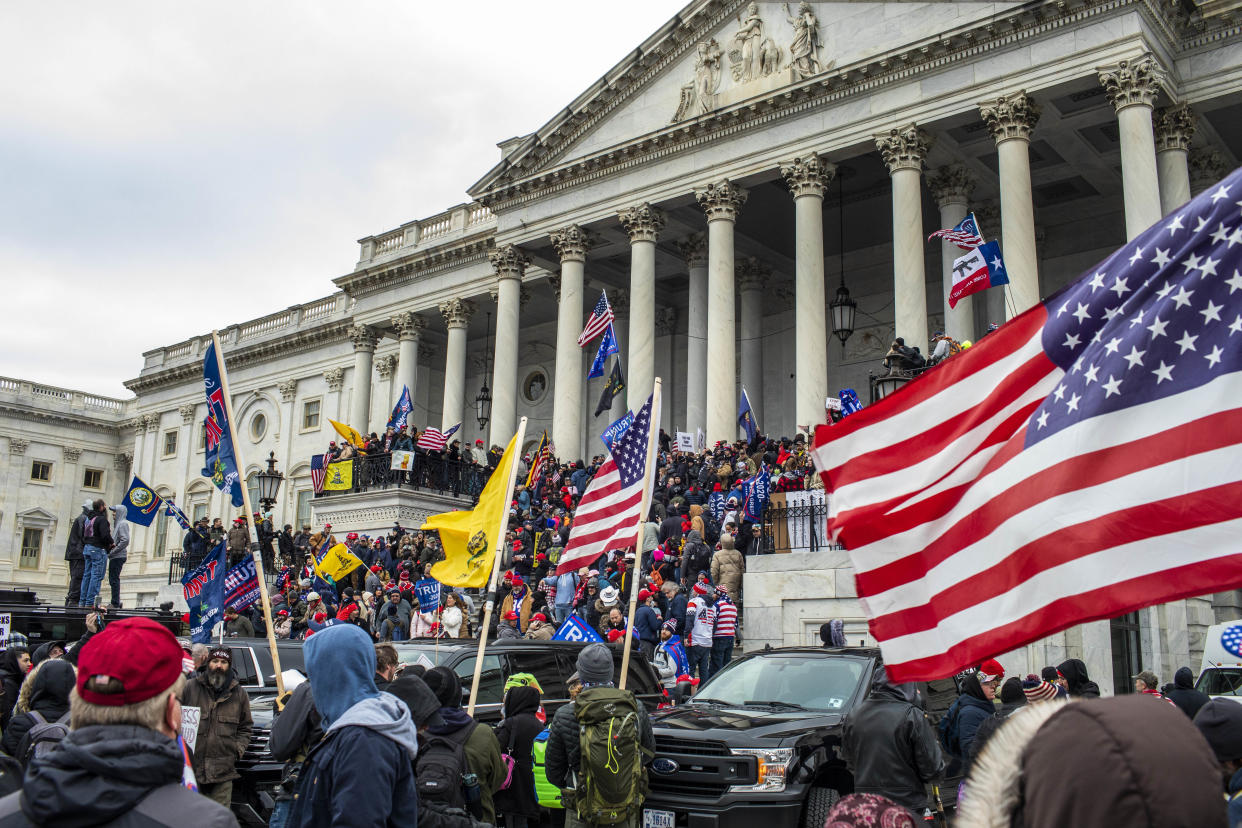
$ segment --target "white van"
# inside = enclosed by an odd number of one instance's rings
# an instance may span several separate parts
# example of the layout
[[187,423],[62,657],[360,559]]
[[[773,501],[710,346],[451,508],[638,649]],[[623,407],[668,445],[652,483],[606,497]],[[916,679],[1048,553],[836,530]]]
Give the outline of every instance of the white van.
[[1209,627],[1204,644],[1204,655],[1196,689],[1212,697],[1223,696],[1242,703],[1242,620],[1213,625]]

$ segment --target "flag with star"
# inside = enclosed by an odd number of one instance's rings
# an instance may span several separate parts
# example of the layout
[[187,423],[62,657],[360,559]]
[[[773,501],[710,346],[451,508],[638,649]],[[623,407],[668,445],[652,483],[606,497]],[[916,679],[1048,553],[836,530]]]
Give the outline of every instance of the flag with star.
[[206,557],[198,567],[182,576],[183,596],[189,609],[189,625],[192,643],[210,643],[212,629],[222,616],[225,597],[225,582],[227,570],[226,543],[223,539]]
[[830,498],[830,531],[851,553],[859,596],[891,677],[900,682],[940,678],[1068,627],[1195,595],[1242,587],[1242,372],[1242,169],[1145,231],[1059,293],[1024,312],[965,352],[834,426],[817,428],[814,453]]

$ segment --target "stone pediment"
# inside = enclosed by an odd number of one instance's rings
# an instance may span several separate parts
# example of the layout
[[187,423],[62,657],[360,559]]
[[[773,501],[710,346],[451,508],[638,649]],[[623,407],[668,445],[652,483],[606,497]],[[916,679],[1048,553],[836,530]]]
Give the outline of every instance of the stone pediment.
[[[890,69],[903,70],[935,59],[954,46],[976,45],[998,33],[997,18],[1025,14],[1022,2],[865,2],[858,0],[795,3],[743,0],[695,0],[538,131],[503,143],[504,159],[468,191],[482,201],[502,201],[512,185],[537,177],[556,182],[642,153],[645,147],[672,144],[680,133],[694,131],[702,121],[745,102],[761,103],[775,95],[800,95],[808,85],[834,89],[860,81],[872,82]],[[1007,34],[1060,13],[1056,5],[1027,20],[1016,20],[1004,27]],[[961,34],[973,28],[982,30],[979,36]]]

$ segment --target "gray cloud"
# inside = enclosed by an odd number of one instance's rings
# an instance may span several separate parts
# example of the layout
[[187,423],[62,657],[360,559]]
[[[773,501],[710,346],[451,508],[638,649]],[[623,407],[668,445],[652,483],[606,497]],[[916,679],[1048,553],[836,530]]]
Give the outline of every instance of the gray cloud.
[[0,373],[124,398],[123,380],[138,375],[141,352],[332,292],[331,278],[350,271],[358,253],[353,240],[467,200],[464,190],[497,162],[496,142],[535,130],[674,14],[681,4],[667,0],[632,0],[623,7],[578,1],[441,3],[410,2],[169,4],[115,0],[109,3],[7,4],[0,12],[0,64],[8,81],[0,89],[0,282],[9,305],[0,328]]

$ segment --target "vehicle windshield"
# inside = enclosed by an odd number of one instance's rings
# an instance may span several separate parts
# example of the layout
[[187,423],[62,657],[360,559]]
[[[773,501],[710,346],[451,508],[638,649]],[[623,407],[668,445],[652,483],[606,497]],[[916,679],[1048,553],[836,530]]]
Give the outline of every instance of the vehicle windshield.
[[1196,689],[1210,696],[1222,695],[1235,696],[1242,696],[1242,668],[1215,668],[1205,671],[1199,678]]
[[394,645],[398,655],[399,664],[408,665],[421,664],[426,667],[429,661],[430,666],[438,666],[452,657],[455,651],[451,649],[439,648],[434,646],[412,645],[400,643]]
[[858,658],[807,656],[803,654],[758,655],[737,661],[712,678],[699,691],[705,702],[731,706],[768,708],[774,710],[803,708],[815,711],[841,711],[854,695],[868,663]]

